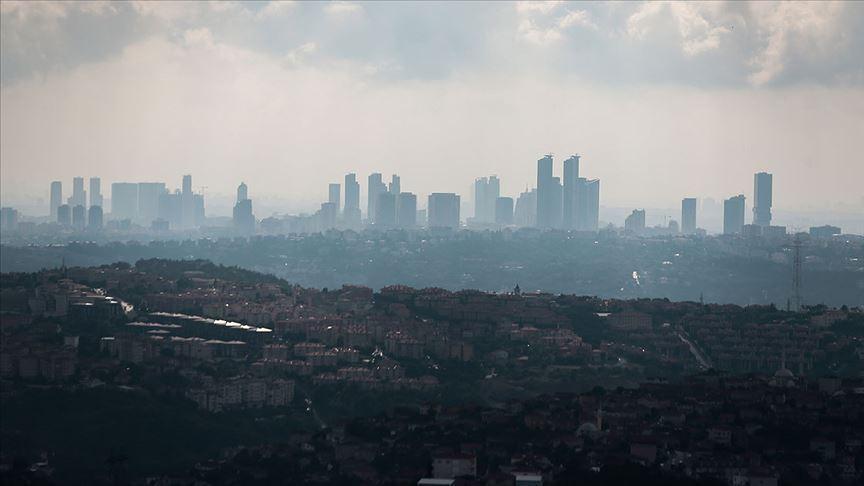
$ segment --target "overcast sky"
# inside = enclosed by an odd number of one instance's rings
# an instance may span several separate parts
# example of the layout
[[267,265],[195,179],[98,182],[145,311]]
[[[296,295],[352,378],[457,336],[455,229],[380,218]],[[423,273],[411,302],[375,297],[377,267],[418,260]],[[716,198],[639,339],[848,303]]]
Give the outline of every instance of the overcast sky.
[[504,194],[514,195],[535,182],[537,158],[550,151],[556,155],[556,176],[569,153],[581,153],[583,176],[601,178],[603,206],[674,207],[683,196],[724,197],[741,193],[752,199],[752,174],[763,169],[774,173],[775,208],[864,209],[864,3],[634,3],[481,3],[309,2],[132,3],[3,2],[0,148],[4,204],[26,196],[47,197],[49,181],[60,178],[68,195],[73,175],[101,176],[104,182],[158,180],[177,188],[182,174],[193,173],[194,185],[209,194],[231,194],[241,180],[248,184],[251,198],[278,197],[299,208],[326,199],[328,182],[340,182],[347,171],[357,172],[364,190],[369,172],[400,173],[403,190],[418,192],[460,192],[467,198],[473,178],[498,173]]

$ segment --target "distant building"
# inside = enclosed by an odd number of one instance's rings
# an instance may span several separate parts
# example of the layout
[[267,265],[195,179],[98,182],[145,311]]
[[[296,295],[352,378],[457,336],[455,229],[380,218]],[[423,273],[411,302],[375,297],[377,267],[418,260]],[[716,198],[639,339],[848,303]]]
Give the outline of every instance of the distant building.
[[350,228],[355,228],[359,227],[362,217],[359,205],[360,191],[359,184],[356,179],[356,174],[350,173],[344,177],[344,192],[345,196],[344,205],[344,218],[346,226]]
[[460,196],[453,193],[433,193],[428,196],[428,228],[442,227],[457,228],[460,226]]
[[0,229],[7,231],[13,231],[17,230],[18,224],[18,211],[11,207],[4,207],[0,209]]
[[328,187],[328,202],[333,203],[336,208],[337,216],[341,209],[341,187],[339,183],[330,183]]
[[553,225],[554,214],[553,203],[554,196],[552,186],[554,182],[553,173],[553,159],[551,154],[548,154],[537,160],[537,203],[536,226],[542,228],[551,228]]
[[159,200],[167,191],[165,183],[159,182],[142,182],[137,184],[138,188],[138,193],[137,214],[135,219],[145,226],[150,225],[154,220],[159,218]]
[[696,198],[682,198],[681,228],[681,232],[685,234],[695,234],[697,226],[696,220],[697,204]]
[[725,200],[724,202],[723,227],[723,233],[727,235],[737,234],[741,234],[743,230],[745,215],[745,195],[738,195]]
[[512,197],[498,197],[495,201],[495,223],[501,225],[513,225],[514,209],[514,202]]
[[396,227],[396,209],[397,198],[396,194],[388,192],[379,193],[377,202],[375,206],[376,210],[374,221],[375,227],[388,228]]
[[90,231],[101,231],[103,224],[103,213],[101,205],[91,205],[88,211],[88,217],[87,226]]
[[135,183],[116,182],[111,184],[111,215],[114,220],[122,220],[126,219],[133,220],[137,219],[138,209],[138,196],[139,184]]
[[401,179],[398,175],[392,174],[390,183],[388,188],[388,192],[392,194],[397,195],[401,193]]
[[645,211],[644,209],[634,209],[630,215],[625,220],[625,231],[637,234],[641,234],[644,232],[646,224]]
[[250,235],[254,234],[256,221],[252,209],[252,201],[248,197],[248,187],[242,181],[237,190],[237,194],[238,200],[233,209],[233,225],[237,233],[244,235]]
[[753,224],[764,227],[770,226],[772,217],[771,211],[772,205],[772,194],[773,178],[772,174],[764,172],[754,174],[754,189]]
[[524,227],[532,227],[536,226],[537,205],[537,193],[536,189],[523,191],[516,200],[514,211],[514,222],[517,226]]
[[53,181],[50,186],[50,194],[49,211],[50,217],[52,221],[57,221],[57,208],[63,204],[62,191],[62,181]]
[[335,203],[326,202],[321,204],[320,208],[317,214],[319,223],[319,230],[326,230],[334,228],[336,226],[337,212]]
[[379,195],[387,191],[387,187],[382,180],[382,175],[379,173],[373,173],[368,176],[367,201],[367,216],[371,222],[374,222],[376,214],[376,207]]
[[87,221],[87,217],[86,210],[84,205],[76,205],[71,209],[72,215],[72,225],[75,230],[81,231],[85,229]]
[[72,212],[71,207],[67,204],[63,204],[58,207],[57,212],[57,221],[60,225],[65,226],[71,226],[72,222]]
[[810,235],[815,238],[831,238],[842,233],[841,228],[835,226],[827,225],[815,227],[810,227],[809,232]]
[[101,193],[101,179],[98,177],[91,177],[89,180],[89,206],[102,206],[103,202],[103,197]]
[[397,206],[396,223],[399,228],[413,228],[417,226],[417,197],[415,194],[407,192],[401,192],[397,197]]
[[495,220],[495,206],[497,198],[500,196],[500,182],[497,176],[492,176],[475,179],[474,190],[474,220],[479,223],[493,223]]
[[577,188],[580,183],[579,170],[580,160],[580,156],[577,154],[571,156],[563,162],[562,199],[562,227],[565,229],[577,229]]
[[237,189],[236,202],[237,203],[248,199],[248,187],[245,182],[241,182]]
[[73,180],[73,191],[72,195],[68,198],[67,203],[73,208],[78,205],[82,206],[86,208],[87,201],[86,198],[86,192],[84,189],[84,177],[74,177]]

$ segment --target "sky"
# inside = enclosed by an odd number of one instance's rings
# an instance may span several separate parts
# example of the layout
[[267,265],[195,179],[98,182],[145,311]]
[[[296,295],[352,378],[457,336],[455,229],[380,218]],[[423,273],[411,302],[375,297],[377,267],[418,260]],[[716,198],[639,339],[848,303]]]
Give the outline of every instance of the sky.
[[178,188],[182,174],[192,173],[195,188],[214,198],[232,194],[241,180],[249,185],[250,198],[285,205],[285,213],[310,208],[327,198],[327,184],[356,171],[364,192],[368,173],[400,174],[403,190],[419,193],[456,192],[468,199],[474,178],[497,173],[505,195],[514,195],[535,184],[536,160],[546,153],[555,153],[557,176],[564,158],[576,152],[582,155],[582,176],[601,179],[601,204],[608,207],[675,207],[683,196],[722,198],[741,193],[752,199],[754,171],[774,173],[774,206],[790,210],[864,211],[864,3],[718,2],[707,3],[425,2],[421,3],[305,2],[16,2],[3,0],[0,49],[0,195],[5,206],[47,197],[50,180],[62,180],[68,195],[72,176],[101,176],[104,188],[116,181],[164,181]]

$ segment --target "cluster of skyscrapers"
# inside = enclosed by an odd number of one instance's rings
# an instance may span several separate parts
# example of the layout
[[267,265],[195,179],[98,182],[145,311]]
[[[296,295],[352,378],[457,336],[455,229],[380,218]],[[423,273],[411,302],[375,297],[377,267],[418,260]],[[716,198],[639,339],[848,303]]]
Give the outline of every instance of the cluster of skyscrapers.
[[[134,223],[157,229],[189,229],[199,227],[204,221],[204,196],[193,192],[191,175],[184,175],[181,189],[170,193],[163,182],[116,182],[111,185],[111,219],[119,222]],[[89,206],[83,177],[74,177],[71,196],[64,202],[62,181],[51,182],[49,207],[51,219],[62,226],[80,230],[98,230],[102,228],[104,216],[103,209],[104,198],[101,192],[101,181],[99,177],[89,178]]]
[[766,172],[759,172],[754,175],[754,187],[753,194],[754,200],[752,224],[746,224],[745,219],[746,211],[745,207],[746,199],[743,193],[724,200],[723,211],[723,233],[729,235],[739,234],[746,236],[781,236],[786,234],[786,227],[771,225],[772,218],[773,190],[773,175]]
[[580,176],[580,155],[572,155],[563,162],[563,179],[553,176],[553,156],[549,153],[537,161],[536,215],[535,227],[587,231],[597,231],[599,222],[599,209],[600,183],[599,179],[588,179]]

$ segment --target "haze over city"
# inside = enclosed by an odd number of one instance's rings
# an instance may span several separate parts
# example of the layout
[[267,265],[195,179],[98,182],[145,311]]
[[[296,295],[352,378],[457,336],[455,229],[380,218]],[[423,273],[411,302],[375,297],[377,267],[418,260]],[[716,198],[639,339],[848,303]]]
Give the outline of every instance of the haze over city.
[[[864,10],[854,3],[675,3],[566,4],[557,2],[424,4],[386,3],[3,3],[2,59],[2,204],[35,207],[47,201],[49,181],[99,175],[104,181],[175,180],[190,172],[207,195],[229,197],[242,179],[273,212],[314,211],[328,184],[348,173],[399,173],[416,193],[451,192],[467,194],[475,176],[498,174],[505,194],[515,195],[535,183],[533,162],[542,154],[553,153],[560,159],[578,151],[593,176],[604,180],[602,206],[672,208],[685,196],[721,198],[749,191],[753,172],[771,171],[784,190],[776,191],[775,206],[781,210],[815,210],[851,213],[863,210],[864,103],[861,26]],[[212,214],[230,215],[230,202]]]

